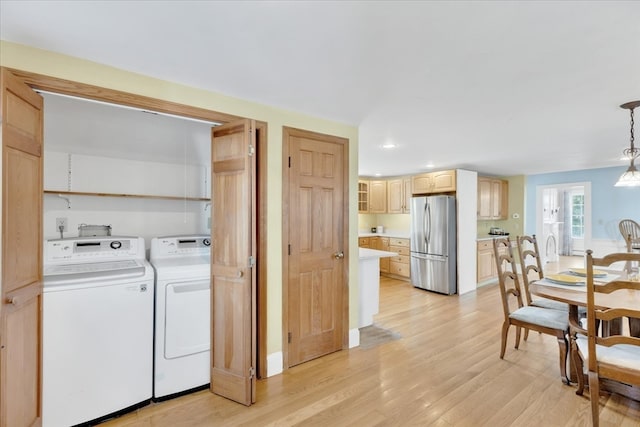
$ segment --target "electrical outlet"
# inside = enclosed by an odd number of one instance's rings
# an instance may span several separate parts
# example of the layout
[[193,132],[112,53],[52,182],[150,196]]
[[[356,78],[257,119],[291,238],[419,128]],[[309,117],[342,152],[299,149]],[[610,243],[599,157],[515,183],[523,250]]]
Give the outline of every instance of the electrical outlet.
[[60,218],[56,218],[56,230],[54,231],[59,232],[60,230],[61,232],[60,227],[62,227],[62,231],[67,231],[68,229],[68,224],[67,219],[66,217],[62,217]]

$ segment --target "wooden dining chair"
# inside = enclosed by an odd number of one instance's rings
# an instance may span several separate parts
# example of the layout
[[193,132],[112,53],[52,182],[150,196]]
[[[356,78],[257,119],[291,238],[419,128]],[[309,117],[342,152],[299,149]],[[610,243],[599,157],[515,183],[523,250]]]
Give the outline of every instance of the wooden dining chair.
[[619,229],[626,244],[627,252],[631,252],[634,250],[640,250],[640,224],[633,220],[629,219],[624,219],[619,222]]
[[[619,222],[619,229],[625,242],[627,252],[632,252],[635,250],[640,250],[640,225],[636,221],[629,219],[624,219]],[[628,273],[630,270],[630,264],[626,262],[625,269]]]
[[561,310],[568,313],[568,304],[540,297],[533,299],[529,290],[530,281],[543,280],[544,276],[542,264],[536,237],[535,235],[529,236],[516,236],[519,257],[521,269],[522,279],[527,305],[551,309]]
[[556,337],[559,345],[559,358],[560,370],[563,382],[569,385],[569,379],[566,370],[566,364],[568,352],[568,316],[566,312],[523,304],[523,293],[520,286],[511,240],[507,237],[494,239],[493,244],[504,316],[502,328],[500,359],[504,358],[509,329],[512,324],[516,327],[515,349],[519,348],[521,329],[536,331]]
[[[636,319],[640,318],[640,305],[631,303],[629,299],[629,290],[640,291],[640,282],[618,279],[602,284],[594,283],[593,266],[609,266],[616,262],[640,262],[640,253],[616,253],[607,255],[602,258],[594,258],[591,250],[586,251],[587,283],[587,331],[581,330],[572,337],[571,354],[578,373],[578,389],[575,394],[582,395],[584,388],[584,362],[588,367],[588,377],[591,403],[593,426],[599,426],[599,401],[600,379],[605,378],[631,385],[640,386],[640,338],[626,335],[621,330],[599,336],[596,321],[608,322],[624,316]],[[597,302],[598,294],[614,294],[615,292],[621,295],[620,303],[612,307],[604,307]],[[572,334],[575,333],[576,325],[572,325]]]

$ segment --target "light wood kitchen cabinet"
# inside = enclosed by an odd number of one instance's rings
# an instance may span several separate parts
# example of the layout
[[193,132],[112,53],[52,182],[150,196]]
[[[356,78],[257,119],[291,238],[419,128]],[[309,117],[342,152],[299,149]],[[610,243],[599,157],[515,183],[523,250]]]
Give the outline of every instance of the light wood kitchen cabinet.
[[410,212],[410,200],[412,195],[411,188],[411,178],[399,178],[388,180],[387,185],[387,213],[403,213],[405,214]]
[[[377,245],[376,249],[383,251],[389,251],[389,237],[377,237]],[[389,273],[390,257],[385,257],[380,259],[380,273]]]
[[403,195],[404,197],[404,202],[403,213],[408,214],[410,213],[411,202],[412,194],[413,196],[412,187],[412,179],[409,177],[403,179],[403,183],[404,191]]
[[478,177],[478,207],[477,216],[479,220],[507,219],[508,213],[508,182],[500,179],[487,177]]
[[[497,271],[495,256],[493,248],[493,242],[492,238],[487,240],[482,240],[477,242],[477,282],[480,283],[493,279],[497,279],[498,274]],[[507,249],[502,248],[501,253]]]
[[376,181],[369,181],[369,213],[387,213],[387,180],[378,180]]
[[452,192],[456,191],[456,170],[447,170],[445,171],[432,172],[413,176],[412,179],[412,194],[417,195]]
[[[359,237],[359,246],[384,251],[389,251],[389,238],[385,237],[367,237],[369,238]],[[379,265],[380,273],[389,273],[389,257],[379,258]],[[363,246],[363,243],[369,245],[367,246]],[[367,239],[366,243],[364,239]]]
[[410,278],[410,239],[394,238],[389,238],[389,251],[398,253],[398,256],[390,258],[389,273],[406,278]]
[[365,180],[358,180],[358,213],[369,213],[369,181]]

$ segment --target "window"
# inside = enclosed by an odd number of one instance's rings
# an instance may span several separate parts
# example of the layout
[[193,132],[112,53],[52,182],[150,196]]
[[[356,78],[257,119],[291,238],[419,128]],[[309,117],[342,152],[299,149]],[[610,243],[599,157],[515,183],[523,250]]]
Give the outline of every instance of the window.
[[584,194],[577,194],[575,193],[571,195],[571,237],[580,239],[584,238]]

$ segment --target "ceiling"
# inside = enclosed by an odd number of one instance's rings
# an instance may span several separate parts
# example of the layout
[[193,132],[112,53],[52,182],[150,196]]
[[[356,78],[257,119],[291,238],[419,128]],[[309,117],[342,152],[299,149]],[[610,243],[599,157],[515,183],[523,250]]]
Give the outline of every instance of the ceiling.
[[[495,175],[520,175],[626,165],[620,159],[624,148],[629,146],[629,113],[618,105],[640,97],[640,2],[634,1],[493,1],[408,1],[257,1],[0,1],[0,36],[3,40],[28,45],[207,90],[357,126],[359,130],[359,174],[390,176],[447,168],[464,168]],[[388,142],[396,145],[395,149],[383,149]]]

